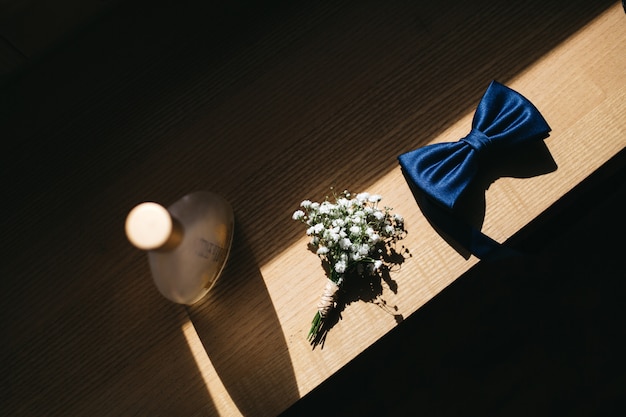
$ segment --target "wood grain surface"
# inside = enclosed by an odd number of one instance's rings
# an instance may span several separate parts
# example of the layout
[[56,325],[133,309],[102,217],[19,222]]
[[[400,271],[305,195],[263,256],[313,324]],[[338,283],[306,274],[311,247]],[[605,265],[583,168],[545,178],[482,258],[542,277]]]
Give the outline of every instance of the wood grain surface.
[[[185,1],[175,2],[124,1],[44,59],[28,66],[2,84],[0,127],[4,197],[0,313],[3,334],[0,414],[16,416],[67,415],[269,416],[279,414],[338,371],[479,261],[458,252],[431,228],[417,206],[397,165],[397,155],[428,143],[456,140],[467,133],[475,106],[491,79],[507,84],[533,101],[553,128],[532,175],[503,176],[490,183],[476,214],[484,232],[501,242],[507,240],[626,146],[626,53],[626,17],[620,3],[606,0],[540,1],[515,2],[492,0],[439,2],[429,1],[240,2],[229,5]],[[394,285],[382,284],[378,303],[356,299],[347,305],[322,346],[313,349],[305,337],[326,277],[317,257],[307,250],[303,228],[290,217],[303,199],[322,200],[331,187],[383,194],[383,202],[405,217],[409,234],[403,243],[412,254],[391,276]],[[204,189],[220,193],[232,203],[236,216],[235,241],[229,262],[217,285],[202,302],[188,308],[167,302],[153,287],[145,255],[126,242],[123,226],[126,214],[136,203],[149,200],[168,205],[189,192]]]

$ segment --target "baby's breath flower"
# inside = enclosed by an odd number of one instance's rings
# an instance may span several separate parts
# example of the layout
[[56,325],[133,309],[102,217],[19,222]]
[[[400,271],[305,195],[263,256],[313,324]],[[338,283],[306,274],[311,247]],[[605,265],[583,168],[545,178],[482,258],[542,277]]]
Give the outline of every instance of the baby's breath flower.
[[337,218],[332,220],[331,224],[336,227],[341,227],[345,225],[345,222],[343,218]]
[[341,274],[345,272],[347,266],[345,261],[343,260],[339,260],[339,261],[335,263],[334,268],[337,273]]
[[391,215],[389,207],[379,208],[378,203],[383,199],[379,194],[359,193],[354,196],[347,190],[335,197],[334,203],[327,199],[321,203],[303,200],[300,205],[301,209],[295,211],[292,216],[293,219],[301,222],[307,226],[306,233],[311,238],[309,243],[317,255],[330,266],[329,277],[334,284],[329,286],[336,293],[323,295],[324,304],[320,306],[312,324],[308,340],[314,340],[329,309],[329,303],[334,303],[337,289],[344,283],[344,275],[353,268],[358,273],[374,273],[384,265],[381,259],[384,245],[403,238],[405,231],[403,217],[397,214]]
[[292,216],[294,220],[301,220],[305,215],[305,213],[301,210],[296,210],[293,214],[293,216]]
[[329,249],[327,247],[323,246],[319,246],[316,252],[319,255],[324,255],[328,253],[329,251]]
[[321,204],[320,203],[319,212],[322,214],[329,214],[334,207],[333,205],[326,201]]

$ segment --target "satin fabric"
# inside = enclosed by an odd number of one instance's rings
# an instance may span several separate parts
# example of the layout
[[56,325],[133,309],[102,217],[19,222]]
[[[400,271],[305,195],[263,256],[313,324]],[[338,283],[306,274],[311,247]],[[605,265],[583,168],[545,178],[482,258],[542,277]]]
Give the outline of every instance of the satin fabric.
[[481,168],[489,164],[490,157],[504,149],[510,149],[514,151],[515,147],[531,141],[541,140],[547,137],[551,129],[537,108],[527,99],[517,92],[496,81],[492,81],[480,101],[473,118],[471,129],[468,135],[456,142],[446,142],[428,145],[400,155],[398,159],[404,174],[415,194],[420,194],[427,197],[420,206],[430,218],[433,225],[443,230],[472,253],[481,258],[488,257],[490,253],[500,251],[498,243],[462,222],[453,214],[458,202],[468,188]]
[[459,141],[432,144],[398,156],[400,164],[416,186],[440,204],[449,209],[454,209],[456,203],[477,174],[481,160],[486,160],[492,148],[512,147],[528,141],[545,139],[551,130],[544,118],[530,101],[515,91],[493,80],[481,100],[474,115],[471,132]]

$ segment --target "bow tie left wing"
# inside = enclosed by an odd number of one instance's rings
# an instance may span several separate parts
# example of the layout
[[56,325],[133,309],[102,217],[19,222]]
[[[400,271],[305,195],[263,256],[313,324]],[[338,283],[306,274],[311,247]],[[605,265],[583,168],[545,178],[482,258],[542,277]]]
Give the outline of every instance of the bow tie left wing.
[[472,156],[474,149],[459,141],[434,144],[423,147],[401,155],[398,158],[405,175],[411,181],[421,190],[440,204],[452,210],[455,203],[474,177],[477,170],[477,161]]

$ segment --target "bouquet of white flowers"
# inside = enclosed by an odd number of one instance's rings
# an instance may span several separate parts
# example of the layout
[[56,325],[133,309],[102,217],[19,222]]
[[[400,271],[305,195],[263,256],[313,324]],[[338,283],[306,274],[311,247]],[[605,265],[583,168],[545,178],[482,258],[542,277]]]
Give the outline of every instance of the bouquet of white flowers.
[[327,199],[320,203],[304,200],[293,214],[293,219],[304,223],[307,227],[306,234],[311,237],[310,246],[328,268],[328,281],[318,305],[318,310],[313,320],[307,339],[313,343],[329,314],[336,305],[339,290],[343,284],[347,273],[356,272],[360,275],[375,273],[382,267],[384,256],[387,252],[386,246],[403,238],[406,233],[403,217],[397,214],[392,215],[389,207],[379,208],[378,204],[383,198],[379,195],[372,195],[366,192],[357,194],[354,199],[348,190],[335,196],[335,203]]

